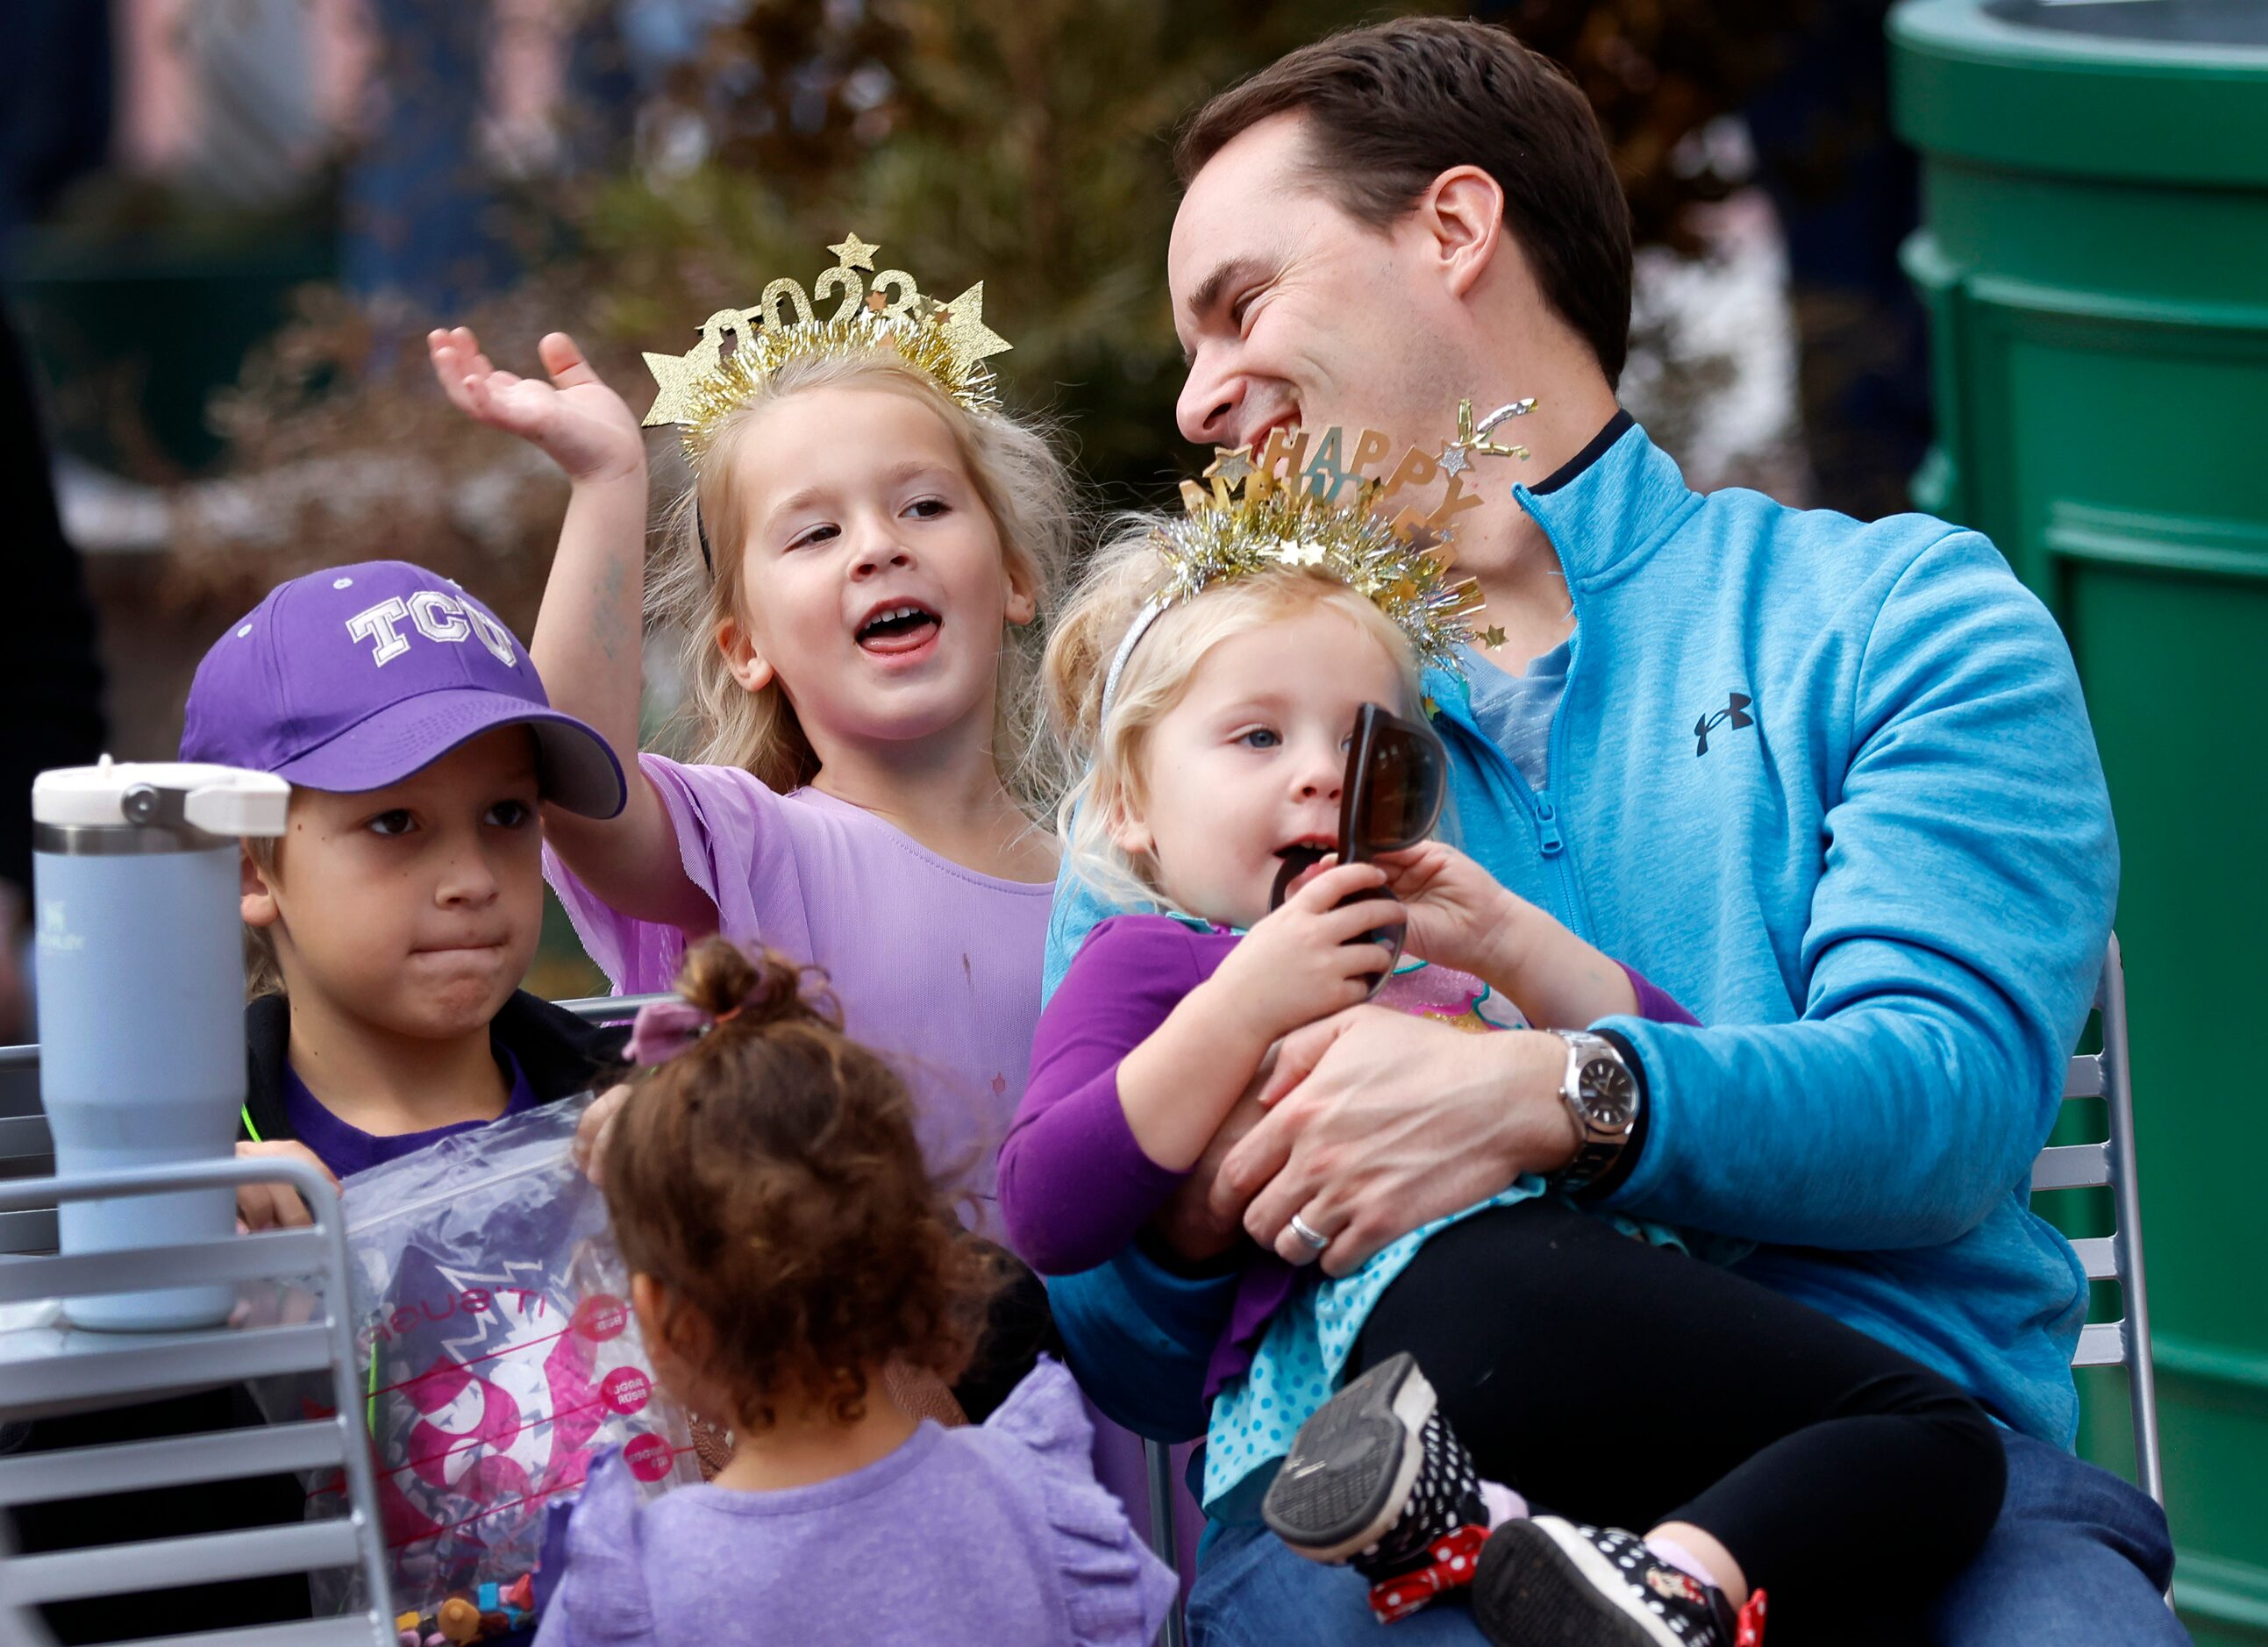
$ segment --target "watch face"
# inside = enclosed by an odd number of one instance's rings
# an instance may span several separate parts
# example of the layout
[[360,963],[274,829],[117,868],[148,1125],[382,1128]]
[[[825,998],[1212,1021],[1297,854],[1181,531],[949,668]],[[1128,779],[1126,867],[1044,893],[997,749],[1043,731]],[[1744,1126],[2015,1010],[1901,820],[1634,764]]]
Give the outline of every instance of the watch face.
[[1614,1058],[1602,1056],[1587,1060],[1579,1070],[1577,1086],[1580,1106],[1593,1127],[1607,1131],[1617,1131],[1627,1128],[1634,1119],[1636,1100],[1635,1084],[1628,1070]]

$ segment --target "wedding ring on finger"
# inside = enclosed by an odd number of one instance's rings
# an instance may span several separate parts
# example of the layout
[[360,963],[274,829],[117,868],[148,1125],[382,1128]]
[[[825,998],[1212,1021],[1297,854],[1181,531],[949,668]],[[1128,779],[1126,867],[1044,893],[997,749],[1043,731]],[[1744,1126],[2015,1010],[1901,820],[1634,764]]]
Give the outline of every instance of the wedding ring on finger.
[[1318,1254],[1329,1246],[1331,1238],[1318,1232],[1307,1224],[1300,1215],[1294,1213],[1288,1226],[1294,1236]]

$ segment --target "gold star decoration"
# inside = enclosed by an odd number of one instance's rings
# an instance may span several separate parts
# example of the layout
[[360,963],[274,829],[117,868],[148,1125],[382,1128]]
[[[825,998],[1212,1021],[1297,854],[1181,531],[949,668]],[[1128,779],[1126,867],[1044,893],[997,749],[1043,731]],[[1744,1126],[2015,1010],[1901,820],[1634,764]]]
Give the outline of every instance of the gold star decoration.
[[865,242],[853,232],[848,235],[844,242],[830,246],[828,249],[837,255],[839,267],[848,269],[862,269],[872,272],[874,268],[874,255],[880,247],[876,245]]
[[1012,347],[983,323],[983,282],[977,283],[938,311],[930,323],[939,332],[956,358],[968,366]]
[[658,393],[643,423],[645,427],[684,422],[696,414],[700,384],[719,362],[722,336],[728,331],[745,332],[745,319],[736,312],[726,310],[713,314],[702,325],[700,342],[681,357],[644,351],[644,358],[658,386]]
[[1233,485],[1248,478],[1256,470],[1246,448],[1228,449],[1216,447],[1214,460],[1202,472],[1206,478],[1221,480]]
[[1273,554],[1275,558],[1285,564],[1296,567],[1323,565],[1327,553],[1321,544],[1291,540],[1281,540],[1274,546]]
[[1499,649],[1506,643],[1506,631],[1499,627],[1491,626],[1482,631],[1481,644],[1487,650]]
[[647,427],[682,423],[691,412],[690,394],[703,372],[692,355],[681,357],[649,352],[644,354],[644,360],[658,386],[658,393],[643,423]]

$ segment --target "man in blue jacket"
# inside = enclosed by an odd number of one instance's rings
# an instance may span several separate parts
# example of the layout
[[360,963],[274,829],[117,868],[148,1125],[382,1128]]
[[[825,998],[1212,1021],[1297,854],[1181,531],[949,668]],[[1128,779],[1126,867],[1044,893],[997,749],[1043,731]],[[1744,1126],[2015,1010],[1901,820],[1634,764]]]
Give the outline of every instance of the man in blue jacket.
[[[1631,288],[1628,211],[1591,112],[1565,78],[1499,29],[1409,18],[1309,46],[1206,105],[1186,130],[1168,280],[1189,368],[1178,421],[1192,442],[1235,448],[1290,424],[1425,431],[1461,398],[1484,408],[1533,395],[1521,485],[1504,486],[1507,460],[1475,457],[1455,543],[1507,644],[1433,681],[1463,844],[1505,883],[1678,997],[1705,1028],[1616,1018],[1593,1026],[1633,1078],[1636,1105],[1587,1129],[1563,1098],[1569,1046],[1538,1032],[1473,1037],[1405,1016],[1361,1008],[1292,1037],[1280,1056],[1302,1078],[1265,1117],[1220,1141],[1140,1245],[1051,1292],[1074,1364],[1101,1406],[1138,1430],[1175,1439],[1203,1432],[1200,1377],[1234,1285],[1226,1255],[1244,1233],[1269,1248],[1297,1217],[1339,1275],[1398,1235],[1538,1171],[1601,1207],[1755,1244],[1742,1272],[1879,1337],[1961,1382],[2007,1428],[2008,1498],[1986,1553],[1936,1606],[1927,1633],[1937,1643],[2129,1643],[2185,1639],[2160,1599],[2173,1560],[2163,1514],[2132,1487],[2070,1455],[2078,1409],[2068,1365],[2087,1295],[2069,1246],[2027,1210],[2029,1166],[2058,1112],[2064,1061],[2086,1018],[2115,905],[2118,859],[2107,797],[2073,662],[2055,624],[1981,535],[1916,515],[1867,524],[1735,490],[1700,496],[1616,404]],[[1211,1526],[1190,1616],[1206,1642],[1373,1641],[1360,1578],[1295,1558],[1258,1526],[1256,1492]],[[1050,988],[1105,907],[1076,882],[1061,888],[1049,954]],[[1478,1640],[1462,1612],[1439,1607],[1395,1627],[1398,1642]],[[1567,1422],[1618,1430],[1646,1415],[1592,1410],[1569,1389]]]

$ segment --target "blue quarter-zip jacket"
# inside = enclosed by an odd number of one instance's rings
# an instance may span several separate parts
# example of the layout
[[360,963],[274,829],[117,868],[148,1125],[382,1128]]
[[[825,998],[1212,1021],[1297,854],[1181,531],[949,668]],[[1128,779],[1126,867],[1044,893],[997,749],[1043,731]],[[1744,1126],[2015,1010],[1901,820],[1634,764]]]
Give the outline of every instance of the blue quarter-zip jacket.
[[[1454,820],[1462,845],[1504,884],[1668,990],[1703,1019],[1699,1028],[1610,1018],[1644,1064],[1651,1110],[1644,1148],[1611,1209],[1757,1244],[1739,1271],[1866,1331],[1952,1377],[2012,1428],[2068,1446],[2078,1418],[2069,1364],[2087,1300],[2084,1273],[2066,1242],[2027,1209],[2029,1165],[2058,1114],[2065,1062],[2087,1015],[2111,923],[2118,862],[2108,795],[2067,644],[1985,537],[1921,515],[1865,524],[1830,511],[1795,511],[1748,489],[1695,494],[1673,461],[1635,427],[1548,496],[1514,490],[1557,548],[1578,618],[1565,692],[1550,735],[1548,790],[1535,790],[1473,725],[1460,682],[1430,680],[1453,765]],[[1174,1276],[1138,1249],[1050,1290],[1076,1372],[1103,1408],[1146,1434],[1201,1433],[1200,1377],[1233,1281]],[[1105,908],[1080,882],[1064,881],[1049,937],[1049,989]]]

